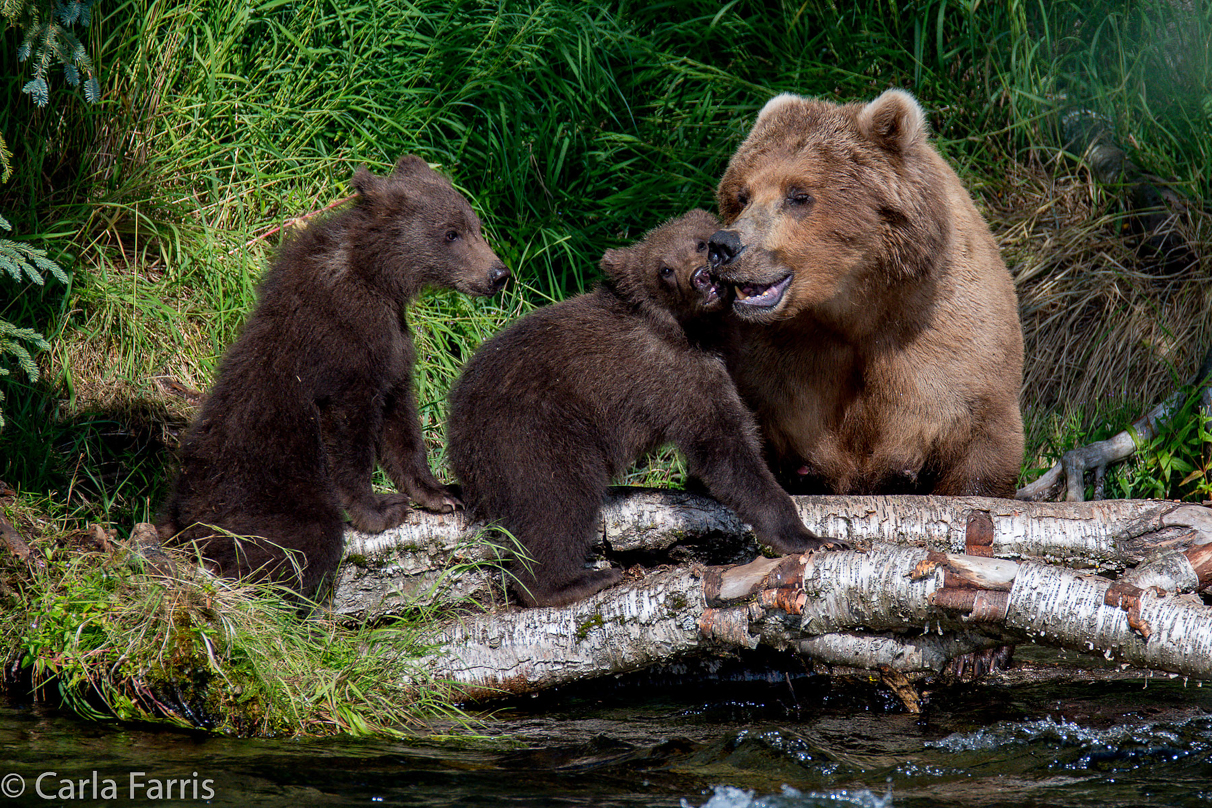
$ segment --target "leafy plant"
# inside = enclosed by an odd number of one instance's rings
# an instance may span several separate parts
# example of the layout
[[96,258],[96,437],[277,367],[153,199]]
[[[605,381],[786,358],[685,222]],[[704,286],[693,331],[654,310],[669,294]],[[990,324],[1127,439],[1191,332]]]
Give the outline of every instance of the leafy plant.
[[1156,436],[1138,445],[1136,455],[1118,475],[1118,485],[1110,496],[1130,498],[1159,498],[1198,501],[1212,497],[1212,415],[1204,407],[1201,387],[1191,387],[1183,404],[1165,423]]

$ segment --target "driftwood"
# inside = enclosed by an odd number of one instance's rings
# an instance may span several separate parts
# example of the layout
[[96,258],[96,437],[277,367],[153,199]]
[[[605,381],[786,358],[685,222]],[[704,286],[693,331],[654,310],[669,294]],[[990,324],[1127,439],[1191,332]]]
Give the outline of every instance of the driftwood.
[[[1067,501],[1080,502],[1084,500],[1085,476],[1087,472],[1094,472],[1094,499],[1101,499],[1106,468],[1126,459],[1136,452],[1138,446],[1153,439],[1181,408],[1188,394],[1187,388],[1180,388],[1144,416],[1113,437],[1066,452],[1054,466],[1034,481],[1018,491],[1016,495],[1018,499],[1035,501],[1051,499],[1064,489]],[[1200,412],[1212,418],[1212,349],[1208,350],[1200,367],[1185,387],[1196,389],[1200,398]]]
[[1083,108],[1073,108],[1060,115],[1060,128],[1066,152],[1082,161],[1099,184],[1120,188],[1131,226],[1142,236],[1142,245],[1159,257],[1170,271],[1183,271],[1197,265],[1198,259],[1177,232],[1175,226],[1178,217],[1184,214],[1190,204],[1170,187],[1171,183],[1146,171],[1130,159],[1126,151],[1115,142],[1112,122],[1094,111]]
[[847,539],[860,550],[763,559],[751,534],[730,512],[706,497],[680,492],[614,489],[602,517],[602,555],[629,569],[627,582],[565,608],[520,610],[503,606],[498,556],[480,525],[469,524],[461,515],[416,514],[407,525],[379,536],[351,535],[333,608],[350,618],[373,619],[407,608],[410,600],[471,605],[432,632],[433,653],[421,665],[431,676],[450,683],[465,700],[531,692],[583,679],[626,672],[694,655],[728,655],[763,646],[790,650],[823,671],[875,670],[913,707],[911,682],[935,676],[956,656],[1009,643],[1038,643],[1105,655],[1128,665],[1212,679],[1212,613],[1195,594],[1212,580],[1212,508],[1159,501],[1038,503],[980,498],[904,497],[796,497],[805,524],[823,534]]

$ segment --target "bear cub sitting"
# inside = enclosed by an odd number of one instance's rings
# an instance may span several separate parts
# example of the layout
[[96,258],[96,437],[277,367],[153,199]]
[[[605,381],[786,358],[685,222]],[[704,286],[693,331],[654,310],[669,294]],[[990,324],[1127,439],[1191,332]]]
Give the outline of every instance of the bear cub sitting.
[[723,502],[754,528],[759,539],[782,555],[842,544],[821,539],[803,525],[790,498],[779,487],[761,457],[754,419],[743,405],[713,344],[725,304],[707,263],[707,241],[719,224],[713,215],[698,209],[650,231],[639,244],[606,252],[600,264],[609,280],[596,290],[534,312],[487,341],[469,361],[451,393],[447,451],[472,515],[497,522],[518,540],[530,558],[515,565],[516,590],[527,606],[558,606],[577,601],[617,582],[622,574],[617,569],[591,570],[584,568],[608,485],[641,455],[669,442],[685,453],[690,470]]
[[[448,287],[473,295],[491,295],[503,286],[509,273],[484,240],[479,221],[465,199],[419,157],[404,156],[389,176],[378,177],[361,168],[352,179],[358,197],[350,208],[304,231],[281,250],[260,287],[258,306],[223,359],[213,389],[183,442],[179,473],[157,523],[161,536],[177,544],[194,543],[219,574],[237,578],[252,574],[292,587],[307,597],[315,595],[337,567],[343,551],[343,508],[355,528],[375,533],[401,524],[412,500],[427,510],[450,511],[459,503],[430,473],[411,382],[415,351],[405,315],[407,304],[425,287]],[[379,494],[370,487],[376,454],[399,493]]]

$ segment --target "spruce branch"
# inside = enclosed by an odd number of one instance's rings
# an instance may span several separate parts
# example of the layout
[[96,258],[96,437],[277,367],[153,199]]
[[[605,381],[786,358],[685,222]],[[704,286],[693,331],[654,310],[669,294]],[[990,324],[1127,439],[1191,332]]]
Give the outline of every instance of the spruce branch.
[[21,89],[38,107],[45,107],[49,102],[49,84],[47,76],[54,66],[62,65],[67,84],[74,87],[82,84],[86,102],[95,104],[100,98],[100,87],[93,64],[84,46],[70,28],[78,23],[86,27],[91,19],[91,8],[95,0],[52,0],[48,11],[41,2],[30,0],[19,2],[5,0],[0,6],[0,15],[24,29],[23,38],[17,52],[18,62],[32,61],[32,77]]

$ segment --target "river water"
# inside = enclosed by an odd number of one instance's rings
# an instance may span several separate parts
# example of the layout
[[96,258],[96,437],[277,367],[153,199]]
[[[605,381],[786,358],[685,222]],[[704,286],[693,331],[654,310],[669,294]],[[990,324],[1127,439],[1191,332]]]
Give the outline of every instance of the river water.
[[822,678],[764,667],[761,676],[726,671],[709,679],[678,671],[597,682],[499,706],[477,729],[490,740],[244,740],[152,727],[90,722],[19,699],[0,700],[0,805],[210,805],[297,808],[304,805],[511,806],[707,806],[714,808],[1021,806],[1192,806],[1212,804],[1212,688],[1161,677],[1094,682],[1014,681],[934,691],[921,715],[908,715],[886,691],[862,682],[842,685]]

